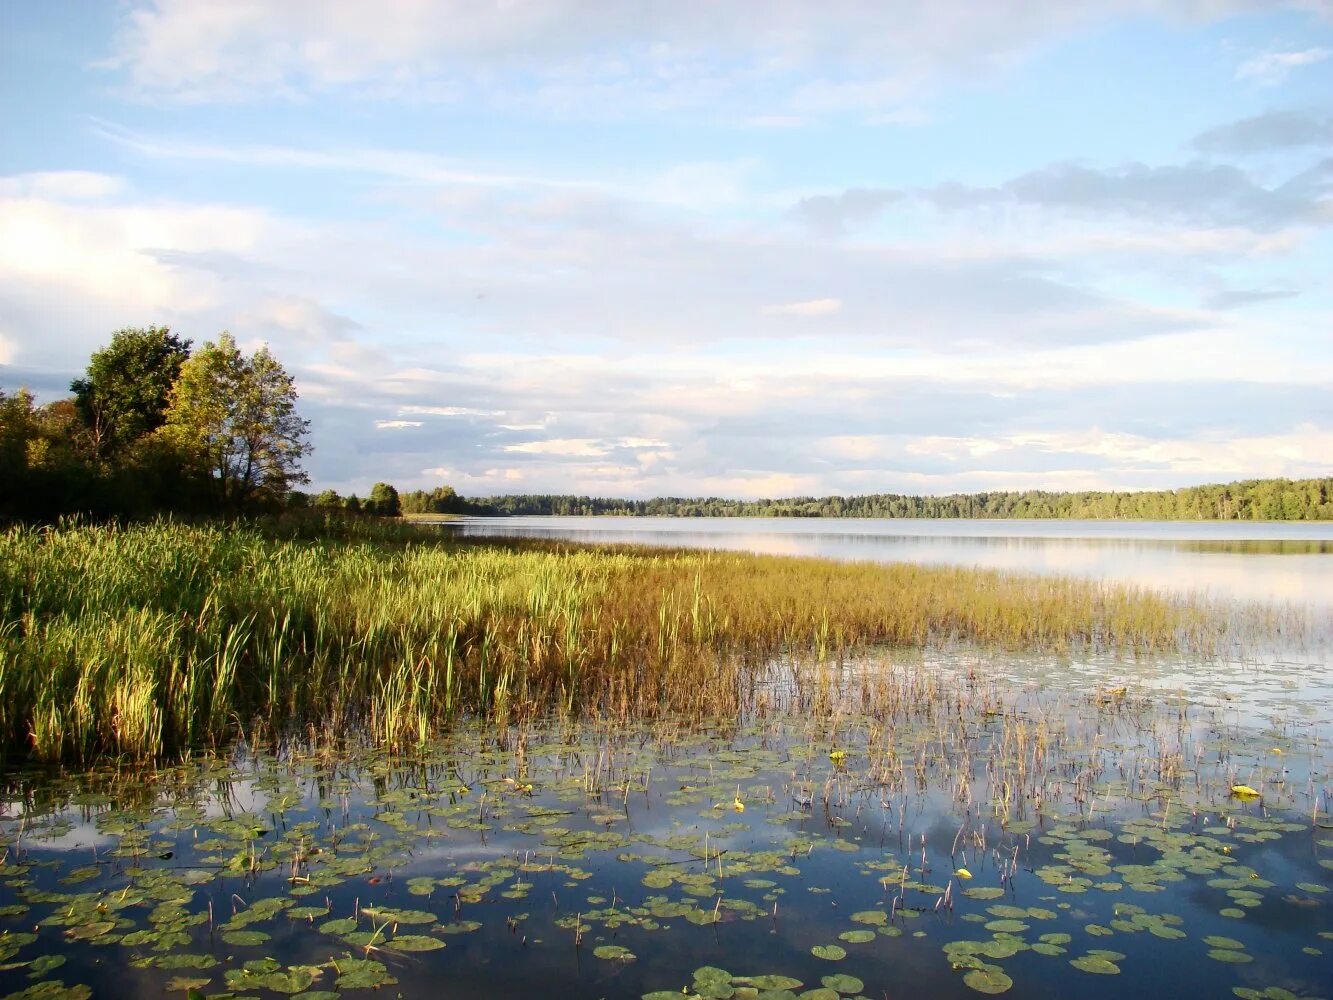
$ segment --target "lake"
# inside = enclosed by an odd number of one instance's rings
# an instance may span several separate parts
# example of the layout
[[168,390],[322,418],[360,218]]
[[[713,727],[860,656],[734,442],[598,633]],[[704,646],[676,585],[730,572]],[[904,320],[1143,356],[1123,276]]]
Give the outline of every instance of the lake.
[[1288,602],[1333,610],[1333,522],[1163,522],[1047,520],[550,517],[468,518],[448,523],[448,529],[472,536],[553,538],[575,541],[727,549],[844,560],[899,561],[984,567],[1005,570],[1073,575],[1230,599]]
[[103,767],[68,776],[10,775],[0,827],[5,849],[0,865],[0,991],[22,998],[218,994],[327,1000],[358,996],[822,1000],[909,995],[1063,997],[1184,996],[1311,997],[1333,982],[1327,734],[1305,705],[1275,685],[1272,724],[1240,728],[1225,701],[1211,707],[1064,675],[1009,684],[977,653],[957,658],[877,657],[835,668],[855,697],[829,703],[818,687],[790,687],[777,672],[768,710],[712,723],[629,725],[572,720],[497,729],[473,724],[404,755],[352,744],[335,753],[294,741],[274,751],[206,755],[155,770]]
[[[223,996],[317,1000],[382,996],[656,1000],[879,1000],[887,996],[976,997],[1236,996],[1246,1000],[1328,997],[1333,975],[1333,686],[1322,628],[1288,631],[1239,634],[1219,656],[1183,650],[1156,656],[1108,647],[1031,654],[955,644],[866,649],[826,658],[783,656],[755,664],[735,717],[617,721],[562,712],[503,725],[467,718],[419,745],[388,749],[354,726],[336,734],[311,728],[262,745],[238,742],[151,766],[117,761],[81,770],[18,766],[0,776],[0,996],[8,1000]],[[1333,605],[1333,526],[1300,524],[516,518],[463,520],[446,529],[465,534],[734,549],[857,560],[904,560],[1086,576],[1230,599],[1285,602],[1311,609],[1317,627]]]

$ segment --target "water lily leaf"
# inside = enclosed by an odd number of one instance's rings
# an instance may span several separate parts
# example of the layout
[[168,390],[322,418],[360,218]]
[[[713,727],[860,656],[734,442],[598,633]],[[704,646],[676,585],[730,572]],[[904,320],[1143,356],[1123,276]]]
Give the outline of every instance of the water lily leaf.
[[829,945],[819,945],[812,947],[811,952],[815,957],[831,961],[836,961],[844,959],[847,953],[840,945]]
[[850,918],[853,922],[876,926],[881,926],[887,924],[888,920],[888,915],[885,911],[879,910],[870,910],[854,913]]
[[757,976],[743,977],[734,977],[733,982],[740,985],[751,986],[764,991],[798,990],[803,984],[801,980],[786,976],[773,974],[766,974]]
[[844,974],[835,974],[821,977],[822,986],[844,994],[857,994],[863,992],[865,988],[864,982],[856,977]]
[[396,979],[388,974],[387,966],[377,961],[369,959],[342,958],[334,960],[334,966],[339,975],[335,985],[338,990],[361,988],[373,988],[385,985],[392,985],[396,983]]
[[253,930],[239,930],[235,931],[223,932],[222,937],[223,941],[234,946],[256,946],[270,940],[271,936],[265,932]]
[[1013,983],[1012,979],[1002,971],[992,967],[970,970],[964,977],[964,983],[973,990],[985,994],[997,994],[1004,993],[1012,987]]
[[876,932],[869,930],[861,929],[859,930],[851,930],[843,932],[838,935],[839,939],[845,942],[856,944],[872,942],[876,937]]
[[438,950],[446,947],[445,941],[426,935],[397,935],[387,943],[387,947],[393,950],[401,952],[420,952]]
[[601,945],[593,949],[594,956],[600,959],[614,961],[633,961],[637,958],[629,949],[618,945]]
[[165,985],[166,992],[201,990],[211,982],[211,978],[205,977],[193,977],[178,976],[169,978]]
[[1082,971],[1095,974],[1110,975],[1118,974],[1122,971],[1115,963],[1105,958],[1091,955],[1086,955],[1069,961],[1072,966]]

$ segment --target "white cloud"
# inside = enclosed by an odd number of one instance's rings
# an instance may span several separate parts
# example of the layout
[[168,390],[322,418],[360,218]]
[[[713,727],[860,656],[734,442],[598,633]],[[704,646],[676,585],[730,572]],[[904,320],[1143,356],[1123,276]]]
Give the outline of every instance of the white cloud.
[[[141,325],[146,322],[174,322],[176,318],[216,309],[226,302],[225,287],[217,275],[175,266],[156,255],[161,248],[176,248],[187,253],[244,254],[270,244],[275,228],[263,212],[218,205],[84,203],[28,195],[0,197],[0,300],[21,316],[40,317],[46,332],[31,328],[19,343],[18,358],[26,364],[59,364],[94,346],[118,325]],[[76,185],[75,197],[83,197],[87,190]]]
[[1265,52],[1252,57],[1240,64],[1235,73],[1237,79],[1251,81],[1260,86],[1273,86],[1282,83],[1294,69],[1324,61],[1333,55],[1333,48],[1313,47],[1301,50]]
[[495,416],[500,415],[501,411],[455,406],[413,405],[399,407],[399,413],[406,414],[452,417],[457,416]]
[[71,170],[28,173],[0,178],[0,197],[50,199],[60,201],[88,201],[105,199],[125,191],[126,185],[122,178],[97,172]]
[[503,447],[504,452],[573,457],[599,457],[607,455],[610,450],[602,443],[593,439],[550,439],[507,445]]
[[835,298],[822,298],[783,304],[765,306],[760,309],[761,315],[772,315],[806,317],[815,317],[829,315],[839,312],[842,308],[842,300]]
[[126,12],[108,67],[123,70],[137,93],[183,101],[231,101],[274,97],[299,100],[311,94],[353,88],[364,97],[391,95],[430,101],[488,100],[505,105],[523,104],[559,114],[611,115],[648,110],[692,108],[764,118],[850,110],[873,117],[915,114],[915,96],[941,71],[976,76],[1001,71],[1054,37],[1127,14],[1207,19],[1238,9],[1267,6],[1266,0],[1087,0],[1049,5],[1016,0],[869,3],[849,0],[818,4],[772,4],[757,18],[751,5],[641,0],[590,4],[583,0],[482,0],[465,5],[403,0],[387,11],[359,0],[289,0],[276,4],[215,0],[140,0]]
[[376,420],[375,424],[376,430],[388,430],[397,429],[418,428],[424,426],[423,421],[395,420]]

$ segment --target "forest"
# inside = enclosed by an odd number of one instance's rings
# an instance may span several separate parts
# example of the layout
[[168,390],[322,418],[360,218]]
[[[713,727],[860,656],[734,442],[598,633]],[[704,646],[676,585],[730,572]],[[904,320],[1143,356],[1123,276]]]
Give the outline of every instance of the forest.
[[641,516],[942,518],[1218,520],[1333,520],[1333,477],[1301,480],[1267,479],[1157,491],[1087,491],[1083,492],[1009,491],[931,496],[880,494],[749,500],[671,497],[637,500],[542,494],[494,496],[468,502],[464,512],[509,515],[614,515]]
[[142,518],[166,511],[196,514],[224,514],[279,509],[305,497],[291,488],[308,480],[299,463],[309,452],[308,423],[297,414],[294,381],[265,346],[245,355],[228,332],[197,348],[165,327],[123,329],[114,334],[110,344],[92,354],[85,374],[71,382],[72,396],[38,405],[30,391],[0,392],[0,519],[48,521],[70,514],[101,518]]
[[753,499],[663,497],[641,500],[536,493],[466,499],[449,486],[404,491],[377,481],[364,499],[327,489],[313,495],[294,488],[309,481],[300,463],[310,452],[309,423],[297,414],[295,383],[265,346],[246,356],[227,332],[197,348],[163,326],[116,331],[109,345],[92,354],[85,374],[71,382],[71,397],[39,405],[26,390],[0,394],[0,519],[49,520],[71,514],[136,519],[164,512],[210,515],[306,508],[383,516],[444,515],[623,515],[627,516],[1233,520],[1333,520],[1333,477],[1298,480],[1264,479],[1154,491],[1005,491],[937,496],[891,494]]

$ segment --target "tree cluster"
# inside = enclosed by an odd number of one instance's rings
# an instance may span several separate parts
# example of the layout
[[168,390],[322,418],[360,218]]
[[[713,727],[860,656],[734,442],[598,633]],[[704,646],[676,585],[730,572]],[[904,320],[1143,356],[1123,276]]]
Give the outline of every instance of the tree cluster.
[[108,346],[92,354],[85,374],[71,383],[72,397],[39,406],[27,390],[0,394],[0,517],[46,520],[68,514],[133,517],[166,510],[199,513],[232,512],[279,507],[291,502],[293,485],[308,481],[299,463],[309,453],[308,422],[297,414],[294,382],[265,346],[246,356],[228,332],[192,351],[192,344],[163,327],[117,331]]
[[334,490],[328,488],[312,498],[310,502],[314,508],[324,511],[343,511],[349,513],[360,513],[386,517],[398,517],[403,511],[398,492],[391,484],[379,482],[373,486],[367,498],[363,500],[355,494],[344,497]]
[[885,494],[747,500],[669,497],[639,500],[541,494],[497,496],[469,502],[477,511],[511,515],[566,515],[935,518],[1218,520],[1333,520],[1333,478],[1300,480],[1269,479],[1159,491],[1126,492],[1110,491],[1059,492],[1035,491],[920,496]]

